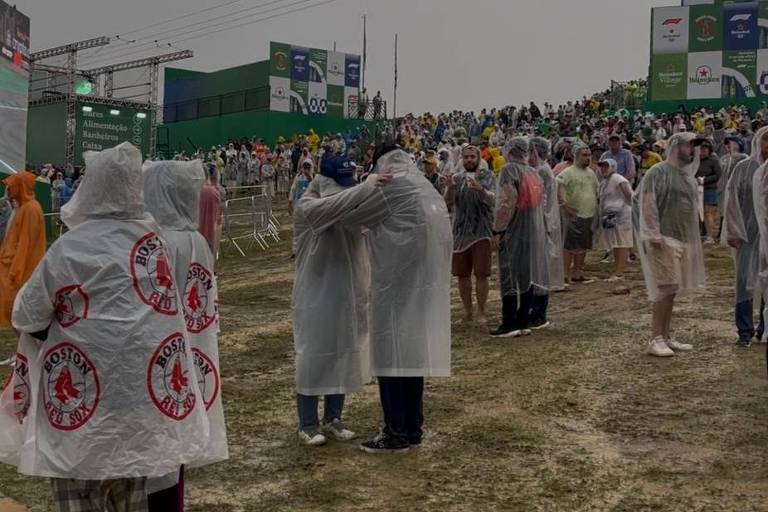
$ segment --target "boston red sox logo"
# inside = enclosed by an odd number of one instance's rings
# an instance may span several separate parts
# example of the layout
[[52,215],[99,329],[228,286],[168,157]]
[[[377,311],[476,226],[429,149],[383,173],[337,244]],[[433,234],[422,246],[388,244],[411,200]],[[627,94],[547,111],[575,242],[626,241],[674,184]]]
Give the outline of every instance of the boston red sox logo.
[[96,369],[88,357],[77,347],[69,343],[60,343],[47,351],[43,359],[43,400],[47,416],[51,425],[58,430],[71,431],[82,427],[93,415],[98,405],[100,398],[100,384]]
[[220,383],[218,369],[210,357],[197,348],[193,348],[193,353],[198,385],[200,389],[206,409],[209,410],[217,398],[219,393]]
[[81,320],[88,318],[89,304],[89,298],[80,285],[71,285],[61,289],[56,292],[54,305],[56,318],[60,325],[65,328],[71,327]]
[[192,263],[189,269],[185,286],[182,305],[187,328],[190,333],[200,333],[212,325],[216,318],[216,311],[213,293],[213,277],[210,271],[198,263]]
[[30,402],[29,370],[28,361],[25,355],[20,353],[16,353],[13,371],[8,377],[3,387],[3,392],[11,392],[14,408],[14,415],[21,424],[28,413]]
[[149,232],[137,242],[132,250],[130,258],[130,269],[133,280],[133,286],[141,300],[159,313],[169,315],[175,315],[178,311],[176,293],[171,270],[165,250],[160,239],[154,232]]
[[188,370],[188,359],[184,335],[180,333],[174,333],[160,343],[151,358],[147,374],[147,384],[151,399],[160,412],[172,419],[179,421],[187,417],[195,407],[196,397],[190,382],[190,376]]

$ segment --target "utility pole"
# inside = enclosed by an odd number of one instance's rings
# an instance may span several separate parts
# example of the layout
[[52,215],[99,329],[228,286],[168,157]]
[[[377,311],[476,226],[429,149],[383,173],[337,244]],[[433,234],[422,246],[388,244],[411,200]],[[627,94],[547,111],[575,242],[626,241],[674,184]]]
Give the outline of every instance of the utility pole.
[[394,86],[393,109],[393,119],[397,120],[397,100],[398,78],[398,34],[395,34],[395,44],[394,67]]
[[362,89],[366,91],[366,81],[365,83],[367,64],[367,15],[363,14],[363,44],[362,67],[362,74],[361,78],[362,84]]

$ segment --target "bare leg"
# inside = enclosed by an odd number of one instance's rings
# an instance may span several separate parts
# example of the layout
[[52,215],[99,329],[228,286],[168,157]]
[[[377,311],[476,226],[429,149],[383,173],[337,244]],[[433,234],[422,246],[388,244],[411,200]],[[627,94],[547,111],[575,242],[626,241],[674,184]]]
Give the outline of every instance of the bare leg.
[[624,248],[615,248],[614,251],[614,275],[623,278],[629,255],[630,249]]
[[580,251],[574,254],[574,276],[580,279],[584,277],[584,271],[586,255],[586,251]]
[[571,270],[573,259],[573,254],[571,251],[563,250],[564,272],[564,276],[566,284],[571,282],[571,274],[572,270]]
[[489,285],[488,278],[482,277],[484,278],[476,278],[476,295],[478,307],[478,322],[482,324],[486,322],[486,305],[489,292]]
[[471,321],[473,317],[472,286],[472,282],[471,275],[467,277],[459,277],[459,290],[465,313],[465,320]]
[[667,297],[665,307],[666,309],[665,314],[664,339],[669,341],[671,338],[671,323],[672,319],[675,296],[674,294]]
[[671,318],[675,295],[671,294],[661,298],[652,304],[652,334],[653,338],[662,337],[667,340],[670,330]]

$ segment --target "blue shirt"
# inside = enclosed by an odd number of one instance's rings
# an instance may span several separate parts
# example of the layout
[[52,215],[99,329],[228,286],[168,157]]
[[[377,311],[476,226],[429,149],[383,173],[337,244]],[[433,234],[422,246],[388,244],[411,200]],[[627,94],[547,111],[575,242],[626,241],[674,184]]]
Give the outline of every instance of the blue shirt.
[[610,151],[606,151],[601,157],[601,159],[614,159],[617,163],[617,173],[624,177],[630,181],[634,179],[636,173],[634,157],[631,152],[625,149],[620,149],[618,153],[615,154]]

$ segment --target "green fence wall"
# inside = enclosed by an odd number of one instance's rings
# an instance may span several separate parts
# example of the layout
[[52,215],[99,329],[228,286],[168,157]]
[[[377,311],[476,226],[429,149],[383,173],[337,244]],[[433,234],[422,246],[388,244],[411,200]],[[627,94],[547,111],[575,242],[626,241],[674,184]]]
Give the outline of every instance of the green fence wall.
[[198,148],[209,148],[214,145],[222,144],[230,139],[249,138],[253,137],[262,138],[270,145],[274,145],[278,137],[290,138],[297,134],[304,134],[313,128],[318,134],[344,132],[361,125],[367,125],[370,132],[375,133],[377,123],[366,121],[332,118],[325,116],[308,116],[286,113],[266,111],[247,111],[238,113],[167,124],[159,127],[158,141],[161,146],[166,147],[171,153],[179,151],[193,152]]

